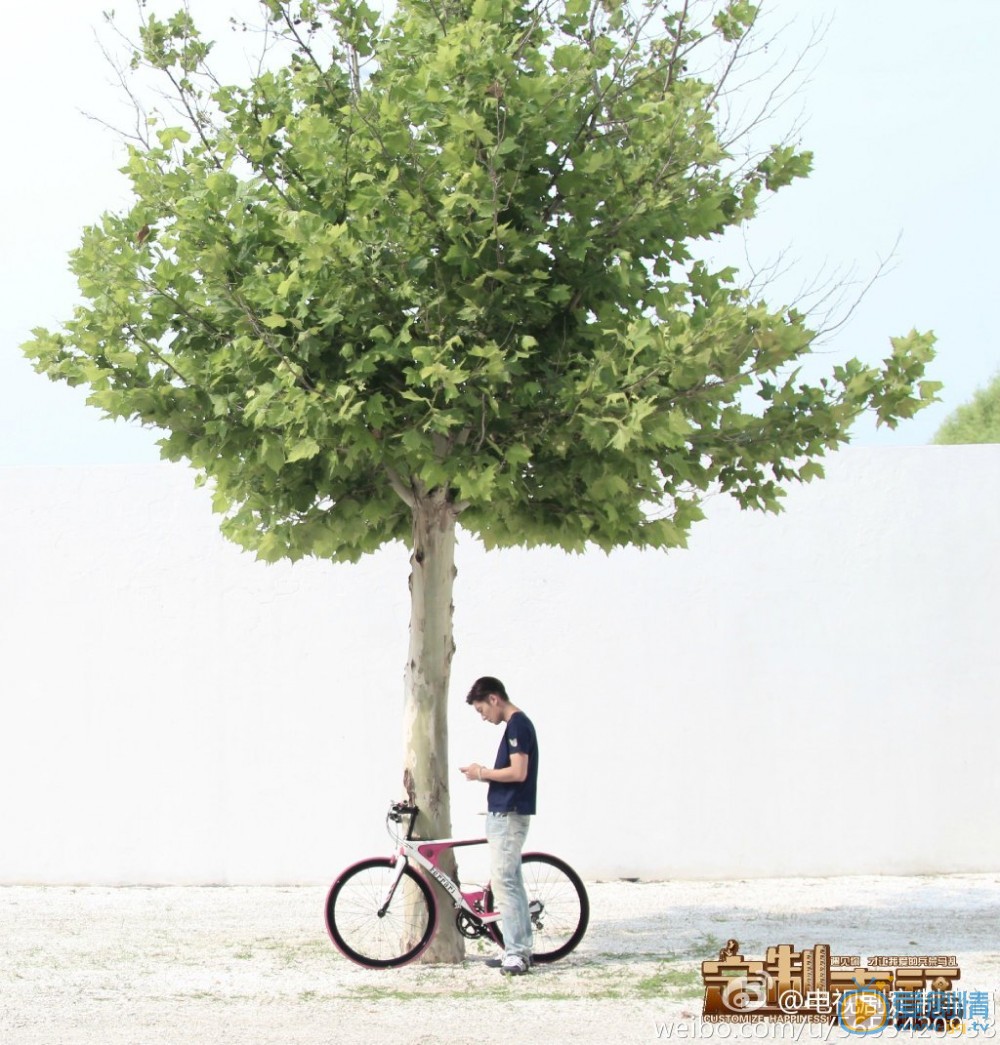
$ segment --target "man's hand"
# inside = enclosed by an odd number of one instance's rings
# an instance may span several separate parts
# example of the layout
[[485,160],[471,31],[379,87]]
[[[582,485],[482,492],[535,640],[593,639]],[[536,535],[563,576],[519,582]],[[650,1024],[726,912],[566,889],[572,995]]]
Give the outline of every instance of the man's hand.
[[479,781],[483,780],[483,771],[484,767],[477,763],[474,763],[464,767],[460,767],[460,770],[468,781]]

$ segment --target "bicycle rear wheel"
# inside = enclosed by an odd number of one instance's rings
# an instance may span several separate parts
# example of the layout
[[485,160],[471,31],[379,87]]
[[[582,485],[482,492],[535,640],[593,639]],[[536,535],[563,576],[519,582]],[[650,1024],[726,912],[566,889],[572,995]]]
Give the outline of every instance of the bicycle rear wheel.
[[[522,855],[522,872],[529,904],[533,933],[533,962],[542,963],[558,960],[572,951],[584,936],[589,920],[589,901],[584,884],[575,871],[561,859],[544,853],[527,853]],[[487,889],[484,901],[486,912],[495,911],[493,889]],[[495,922],[489,929],[498,944],[503,945],[502,929]]]
[[436,928],[437,908],[427,882],[409,866],[404,869],[388,907],[382,909],[399,868],[388,858],[372,858],[348,867],[334,882],[328,895],[325,912],[327,928],[334,944],[346,957],[363,966],[371,968],[397,967],[415,959],[428,945]]

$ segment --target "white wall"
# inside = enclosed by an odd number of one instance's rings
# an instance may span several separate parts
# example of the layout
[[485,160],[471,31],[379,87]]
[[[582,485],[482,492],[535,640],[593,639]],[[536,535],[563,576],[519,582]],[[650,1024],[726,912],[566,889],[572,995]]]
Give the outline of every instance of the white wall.
[[[536,723],[541,741],[541,804],[529,844],[561,853],[588,876],[675,877],[1000,870],[997,645],[1000,628],[1000,446],[850,449],[828,462],[828,480],[793,490],[781,517],[747,514],[722,497],[692,534],[691,549],[667,555],[634,551],[573,557],[550,551],[486,553],[471,539],[460,543],[451,727],[452,764],[491,759],[499,734],[464,705],[464,692],[480,673],[498,674]],[[388,800],[399,795],[402,674],[407,635],[407,554],[396,546],[355,566],[260,564],[220,538],[206,493],[183,468],[164,466],[97,469],[0,470],[0,659],[4,713],[0,735],[0,882],[323,882],[355,858],[388,848],[380,824]],[[453,809],[456,834],[479,835],[484,791],[454,770]]]

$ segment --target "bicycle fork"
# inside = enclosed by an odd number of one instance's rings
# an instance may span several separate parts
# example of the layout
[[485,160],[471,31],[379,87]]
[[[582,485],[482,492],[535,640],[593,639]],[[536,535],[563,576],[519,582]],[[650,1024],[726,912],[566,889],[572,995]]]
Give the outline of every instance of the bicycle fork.
[[383,901],[377,910],[377,915],[381,920],[387,913],[406,868],[408,861],[406,855],[401,855],[396,859],[395,874],[389,886]]

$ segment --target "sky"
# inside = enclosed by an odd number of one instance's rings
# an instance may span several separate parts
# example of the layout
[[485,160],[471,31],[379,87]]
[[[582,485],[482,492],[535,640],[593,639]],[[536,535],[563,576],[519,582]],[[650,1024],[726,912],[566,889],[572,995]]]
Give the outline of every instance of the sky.
[[[974,0],[770,0],[767,63],[787,70],[802,55],[792,90],[771,127],[795,127],[798,140],[815,154],[814,174],[776,195],[740,241],[719,245],[719,257],[759,271],[777,264],[767,300],[794,300],[807,288],[847,283],[834,319],[846,319],[826,337],[809,372],[826,371],[853,356],[875,363],[890,351],[889,338],[916,329],[936,332],[939,354],[926,376],[943,382],[942,401],[892,431],[863,420],[854,428],[854,445],[919,445],[929,442],[943,418],[1000,370],[1000,343],[995,332],[998,144],[996,55],[1000,49],[1000,1]],[[56,329],[70,314],[78,296],[66,262],[85,225],[127,202],[120,140],[86,112],[112,124],[127,122],[127,112],[97,40],[109,0],[50,0],[41,8],[10,4],[0,39],[0,113],[5,134],[0,190],[5,206],[0,231],[0,467],[140,463],[158,461],[155,434],[136,425],[108,421],[84,402],[86,393],[36,375],[18,348],[37,325]],[[254,0],[191,0],[196,19],[225,33],[226,17],[252,8]],[[166,14],[181,4],[167,0],[150,0],[149,7]],[[858,289],[882,272],[851,310]]]

